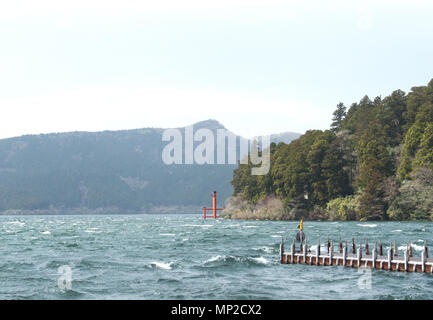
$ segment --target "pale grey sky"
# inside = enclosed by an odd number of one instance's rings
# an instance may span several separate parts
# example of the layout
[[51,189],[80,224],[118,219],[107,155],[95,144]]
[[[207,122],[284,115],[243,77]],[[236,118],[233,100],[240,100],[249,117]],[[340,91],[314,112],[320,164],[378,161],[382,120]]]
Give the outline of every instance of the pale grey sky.
[[367,94],[371,97],[390,94],[395,89],[409,90],[413,86],[426,84],[433,76],[433,5],[428,1],[291,1],[263,0],[175,1],[169,0],[149,1],[127,0],[120,1],[84,0],[67,1],[51,0],[27,1],[0,1],[0,138],[27,134],[83,130],[90,131],[128,129],[144,127],[176,127],[211,118],[218,120],[233,132],[248,137],[285,131],[304,132],[308,129],[325,129],[329,127],[332,112],[339,101],[349,105]]

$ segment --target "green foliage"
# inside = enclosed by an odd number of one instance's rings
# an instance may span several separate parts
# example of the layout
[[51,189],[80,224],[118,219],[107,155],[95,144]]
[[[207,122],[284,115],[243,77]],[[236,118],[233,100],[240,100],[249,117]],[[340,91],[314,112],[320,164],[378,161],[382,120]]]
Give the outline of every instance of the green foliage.
[[326,206],[326,209],[329,214],[330,220],[335,220],[348,221],[357,219],[356,211],[358,200],[353,194],[349,196],[336,198],[328,202]]
[[384,200],[384,192],[382,185],[385,179],[393,173],[393,162],[386,147],[384,130],[378,121],[373,121],[361,135],[358,145],[358,160],[360,167],[357,183],[362,193],[359,199],[359,210],[358,215],[359,219],[370,220],[382,220],[386,218],[386,203]]
[[411,180],[405,180],[399,190],[399,194],[392,202],[388,210],[389,217],[393,220],[428,220],[433,221],[433,171],[429,168],[418,167],[411,175]]
[[420,145],[415,157],[414,164],[417,167],[422,167],[424,166],[433,168],[433,121],[432,123],[428,123],[421,138]]
[[[400,165],[398,169],[398,176],[401,181],[408,179],[411,172],[416,166],[428,166],[431,161],[431,157],[429,161],[430,150],[431,146],[430,142],[431,136],[431,125],[433,122],[433,104],[427,103],[418,108],[419,113],[416,115],[416,119],[412,126],[408,130],[405,136]],[[417,156],[418,151],[421,153]],[[417,161],[414,161],[415,157]]]
[[380,104],[377,111],[376,120],[379,122],[384,134],[386,140],[386,144],[391,146],[395,146],[401,143],[403,135],[403,127],[405,123],[403,116],[403,114],[406,109],[406,96],[404,92],[400,90],[396,90],[389,96],[383,99]]
[[306,219],[322,219],[326,217],[333,220],[375,220],[400,219],[420,220],[432,219],[433,198],[432,179],[426,179],[433,174],[433,78],[427,86],[413,87],[408,94],[398,89],[385,98],[376,97],[372,102],[366,95],[358,103],[353,103],[347,111],[343,103],[339,103],[333,114],[331,129],[326,131],[310,130],[298,139],[288,144],[280,144],[272,146],[271,169],[270,174],[263,178],[250,177],[247,170],[241,166],[235,170],[233,183],[235,194],[242,189],[245,200],[256,201],[271,193],[282,199],[286,216],[295,219],[302,217]]
[[265,176],[251,176],[251,164],[239,166],[234,172],[232,182],[235,196],[239,196],[254,203],[272,193],[281,198],[285,198],[284,207],[289,216],[296,217],[301,213],[306,214],[310,208],[318,205],[323,206],[332,198],[345,195],[351,192],[347,170],[344,169],[346,165],[341,148],[339,138],[330,130],[324,131],[312,130],[288,145],[283,143],[271,144],[271,171]]
[[341,125],[341,129],[347,130],[351,133],[354,134],[354,133],[358,134],[367,128],[370,122],[374,120],[377,111],[375,103],[370,100],[368,96],[364,96],[359,103],[352,104],[348,111],[346,116],[343,121]]
[[415,122],[417,118],[419,119],[425,117],[424,115],[419,116],[419,109],[424,106],[428,104],[433,104],[433,78],[427,86],[412,87],[410,92],[407,97],[407,102],[406,109],[403,115],[406,122],[404,126],[406,132]]

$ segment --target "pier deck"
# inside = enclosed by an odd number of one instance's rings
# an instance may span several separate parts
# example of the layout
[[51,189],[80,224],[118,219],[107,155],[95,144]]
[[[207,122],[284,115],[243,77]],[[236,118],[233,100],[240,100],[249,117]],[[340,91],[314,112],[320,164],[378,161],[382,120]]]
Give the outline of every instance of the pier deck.
[[[425,244],[420,257],[413,257],[410,249],[405,250],[402,256],[394,254],[394,250],[391,245],[387,250],[387,254],[378,254],[383,252],[381,243],[379,251],[377,250],[376,245],[370,253],[368,251],[368,243],[363,253],[361,243],[357,249],[353,244],[352,254],[348,252],[347,243],[344,249],[340,241],[339,251],[335,253],[333,243],[328,245],[328,249],[326,254],[320,253],[320,248],[317,252],[309,250],[307,244],[301,244],[301,250],[296,250],[294,241],[289,252],[284,252],[284,242],[282,241],[280,248],[280,262],[283,264],[301,264],[321,266],[342,266],[358,268],[370,268],[382,270],[395,271],[420,272],[433,273],[433,258],[428,258],[428,250]],[[319,242],[318,248],[321,247]]]

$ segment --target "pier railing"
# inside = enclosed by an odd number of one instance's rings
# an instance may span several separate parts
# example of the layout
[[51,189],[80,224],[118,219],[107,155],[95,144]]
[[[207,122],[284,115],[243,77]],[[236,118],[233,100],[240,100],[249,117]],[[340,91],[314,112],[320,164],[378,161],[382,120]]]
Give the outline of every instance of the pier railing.
[[339,249],[335,250],[333,241],[328,239],[323,253],[319,239],[315,250],[310,249],[307,242],[298,244],[299,250],[294,239],[291,245],[289,252],[285,252],[284,238],[280,245],[280,262],[283,264],[301,264],[321,266],[341,266],[359,268],[363,267],[383,270],[394,271],[421,272],[433,273],[433,259],[428,257],[428,248],[425,240],[420,256],[413,256],[412,243],[408,243],[403,251],[403,255],[400,256],[395,241],[388,246],[385,252],[381,241],[375,242],[370,252],[368,241],[366,239],[364,247],[361,242],[357,247],[353,238],[350,248],[346,240],[343,244],[340,238],[338,248]]

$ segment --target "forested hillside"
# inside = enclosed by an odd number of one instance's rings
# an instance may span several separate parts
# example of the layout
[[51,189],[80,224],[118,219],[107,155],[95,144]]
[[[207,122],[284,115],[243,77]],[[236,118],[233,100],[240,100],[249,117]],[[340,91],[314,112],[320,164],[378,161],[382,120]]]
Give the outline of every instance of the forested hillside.
[[[112,213],[171,212],[178,213],[194,213],[201,214],[201,206],[210,204],[210,192],[218,190],[219,206],[233,191],[230,184],[235,164],[178,164],[166,165],[162,160],[162,150],[170,142],[162,141],[163,128],[144,128],[132,130],[96,132],[77,132],[30,135],[0,140],[0,213],[19,214]],[[211,130],[215,136],[218,129],[224,129],[223,125],[213,119],[194,124],[194,131],[203,128]],[[287,142],[300,135],[293,133],[283,134]],[[184,128],[179,128],[184,141]],[[242,137],[237,136],[237,147]],[[194,146],[202,143],[195,141]],[[277,134],[275,139],[282,138]]]
[[[150,212],[160,207],[164,210],[173,205],[176,210],[180,210],[177,206],[202,206],[204,201],[209,199],[209,193],[215,188],[221,191],[221,196],[229,196],[231,191],[228,187],[234,165],[165,165],[161,158],[163,147],[169,143],[161,140],[163,129],[155,128],[147,128],[135,130],[93,132],[78,132],[24,136],[10,139],[0,140],[0,211],[7,212],[42,213],[77,213],[112,212],[120,213],[133,212]],[[224,127],[214,120],[195,124],[195,129],[206,127],[213,130]]]
[[231,217],[274,219],[300,219],[363,220],[433,220],[433,78],[427,86],[413,87],[408,94],[398,89],[388,96],[371,99],[367,96],[347,108],[343,103],[339,103],[333,115],[330,129],[325,131],[315,130],[308,131],[298,139],[288,144],[282,143],[271,143],[271,170],[266,176],[251,176],[250,165],[241,165],[234,171],[232,183],[234,190],[234,196],[225,215]]

